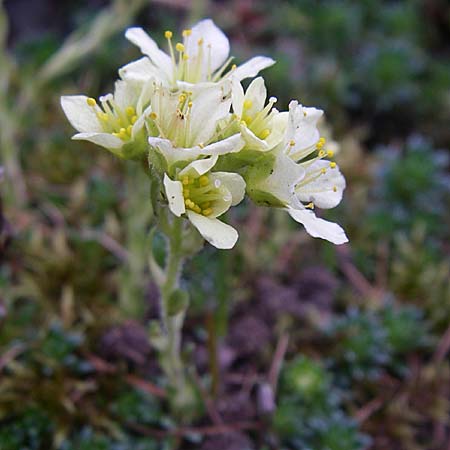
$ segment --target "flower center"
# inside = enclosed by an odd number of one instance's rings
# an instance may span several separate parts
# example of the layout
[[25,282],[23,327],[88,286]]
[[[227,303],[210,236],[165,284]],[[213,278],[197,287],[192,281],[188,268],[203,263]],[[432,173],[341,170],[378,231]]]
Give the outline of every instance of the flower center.
[[138,118],[134,107],[130,105],[124,109],[120,108],[114,100],[113,96],[110,94],[106,96],[100,97],[101,106],[99,106],[94,98],[87,98],[87,104],[94,109],[96,115],[102,127],[104,132],[109,133],[123,140],[129,140],[132,135],[132,129],[134,124]]
[[242,120],[241,124],[247,126],[259,139],[265,140],[271,133],[271,121],[276,112],[272,110],[273,105],[278,101],[275,97],[271,97],[267,105],[263,109],[256,113],[251,114],[251,109],[253,106],[253,102],[249,99],[245,100],[243,104]]
[[[182,32],[186,46],[179,42],[173,46],[172,40],[173,34],[171,30],[166,31],[164,35],[168,42],[169,52],[172,60],[173,74],[173,83],[175,84],[177,80],[195,83],[202,81],[219,81],[225,70],[232,60],[232,57],[228,58],[222,66],[214,72],[211,67],[211,58],[213,50],[211,44],[205,45],[203,37],[197,40],[197,50],[195,54],[191,55],[186,52],[186,48],[192,35],[192,30],[187,29]],[[235,66],[232,66],[231,70],[235,70]]]
[[204,216],[208,216],[212,214],[215,202],[223,198],[219,189],[221,184],[219,180],[212,181],[208,175],[203,175],[197,178],[185,175],[179,178],[183,185],[183,195],[186,208]]

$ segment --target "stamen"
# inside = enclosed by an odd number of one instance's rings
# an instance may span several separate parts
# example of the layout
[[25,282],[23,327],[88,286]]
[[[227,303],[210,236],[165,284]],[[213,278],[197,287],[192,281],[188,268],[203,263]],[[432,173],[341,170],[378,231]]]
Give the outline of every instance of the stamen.
[[202,213],[204,216],[208,216],[213,212],[212,208],[206,208],[208,209],[203,209]]
[[166,39],[171,39],[173,35],[172,31],[168,30],[166,31],[165,31],[164,35]]
[[264,129],[260,134],[259,138],[260,137],[263,141],[264,140],[271,134],[271,131],[268,129]]
[[178,52],[184,52],[185,48],[183,44],[181,43],[177,43],[175,47]]
[[330,168],[333,169],[336,167],[336,163],[334,162],[330,162]]
[[327,156],[331,158],[334,156],[334,152],[331,150],[327,150]]
[[192,30],[190,29],[184,29],[182,33],[183,37],[187,37],[191,35],[192,34]]
[[253,102],[249,99],[248,99],[244,101],[243,105],[244,109],[249,109],[253,106]]
[[89,97],[88,99],[87,97],[87,104],[92,107],[96,106],[97,104],[96,100],[93,98]]
[[158,116],[157,115],[155,112],[151,112],[149,116],[151,118],[149,119],[156,120]]
[[314,205],[315,206],[313,202],[311,202],[306,205],[304,206],[309,209],[314,209]]
[[126,114],[131,117],[135,115],[136,113],[135,108],[131,106],[128,106],[125,111],[126,111]]
[[326,142],[325,138],[321,137],[317,143],[316,146],[318,150],[322,149]]
[[333,192],[337,192],[337,187],[335,186],[333,186]]
[[199,184],[203,187],[207,186],[208,184],[209,186],[209,180],[208,176],[204,175],[199,178]]

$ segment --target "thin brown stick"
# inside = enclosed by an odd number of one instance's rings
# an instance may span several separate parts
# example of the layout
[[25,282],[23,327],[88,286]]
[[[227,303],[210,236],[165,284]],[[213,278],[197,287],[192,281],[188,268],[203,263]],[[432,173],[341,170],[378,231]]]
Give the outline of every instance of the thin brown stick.
[[132,430],[147,436],[150,436],[158,438],[163,438],[173,436],[181,437],[193,434],[198,434],[203,436],[207,436],[223,434],[244,430],[258,430],[263,428],[264,424],[257,422],[238,422],[240,423],[222,424],[200,427],[183,427],[170,430],[165,430],[149,427],[134,423],[126,423],[126,426]]
[[358,292],[363,296],[367,298],[371,298],[380,302],[382,297],[382,292],[374,287],[357,268],[352,261],[350,247],[347,245],[336,246],[336,250],[340,263],[340,268],[349,281]]
[[282,334],[279,339],[277,345],[271,365],[268,375],[268,381],[271,386],[274,393],[276,393],[279,375],[289,343],[289,334]]

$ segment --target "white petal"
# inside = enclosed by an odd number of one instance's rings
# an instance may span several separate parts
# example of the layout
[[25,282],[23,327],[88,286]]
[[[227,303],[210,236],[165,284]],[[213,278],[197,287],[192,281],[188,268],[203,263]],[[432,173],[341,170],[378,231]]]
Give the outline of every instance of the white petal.
[[209,218],[198,214],[190,210],[187,210],[187,214],[191,222],[197,229],[204,238],[206,240],[212,245],[220,249],[231,249],[235,244],[238,238],[238,233],[234,228],[226,224],[215,218]]
[[314,180],[298,188],[297,191],[298,198],[303,202],[313,202],[317,207],[326,209],[335,207],[340,203],[346,184],[345,179],[337,166],[333,168],[330,167],[330,161],[319,160],[306,167],[306,172],[305,179],[307,179],[310,174],[315,174],[320,170],[325,169],[325,173],[320,175]]
[[245,195],[246,184],[243,178],[239,174],[226,172],[213,172],[210,177],[214,180],[219,180],[230,193],[232,197],[231,207],[240,203],[243,199]]
[[[305,157],[313,151],[317,142],[320,138],[320,134],[317,126],[317,122],[323,114],[323,111],[315,108],[307,108],[299,105],[297,101],[291,101],[289,105],[289,110],[288,123],[285,136],[285,142],[288,146],[288,152],[295,160],[299,160]],[[295,146],[290,146],[288,142],[292,140],[295,142]]]
[[95,107],[92,107],[87,104],[87,97],[83,95],[76,95],[72,96],[61,96],[61,105],[64,112],[72,126],[78,131],[83,133],[86,132],[101,132],[102,128],[95,112]]
[[240,81],[233,77],[232,82],[232,93],[231,91],[232,100],[233,112],[239,117],[243,116],[242,115],[243,106],[244,100],[244,91]]
[[272,149],[281,142],[282,142],[286,128],[287,124],[288,116],[288,112],[284,111],[283,112],[279,112],[273,115],[273,117],[271,120],[269,128],[271,131],[270,135],[265,139],[268,149]]
[[246,91],[245,96],[245,100],[251,100],[252,106],[245,112],[251,116],[252,116],[263,109],[264,107],[267,95],[267,91],[262,77],[258,77],[251,82]]
[[184,169],[180,171],[179,175],[182,176],[186,175],[196,177],[200,176],[210,171],[214,166],[217,162],[219,156],[212,156],[207,158],[199,160],[194,161],[187,165]]
[[227,76],[231,76],[239,81],[243,80],[243,79],[255,77],[260,71],[271,66],[276,62],[272,59],[267,57],[261,56],[257,56],[252,58],[243,64],[228,73]]
[[145,56],[124,66],[119,69],[119,74],[122,79],[129,81],[145,82],[153,78],[159,81],[167,81],[165,72],[157,68],[150,60],[147,56]]
[[182,148],[174,147],[170,140],[154,137],[149,137],[148,141],[151,146],[159,150],[166,160],[167,164],[170,166],[179,161],[191,161],[203,155],[206,156],[218,156],[229,153],[235,153],[240,151],[244,147],[245,143],[239,133],[216,143],[208,145],[202,148],[198,146],[195,146],[191,148]]
[[258,174],[258,168],[255,169],[256,181],[251,180],[247,180],[247,185],[248,189],[268,193],[272,195],[277,199],[284,204],[297,207],[302,204],[298,200],[295,193],[295,187],[300,180],[304,177],[305,173],[304,169],[283,153],[277,155],[271,171],[267,176],[260,179],[261,174]]
[[241,133],[246,143],[246,149],[257,150],[264,152],[270,150],[270,149],[266,141],[259,138],[245,125],[241,124],[240,127]]
[[169,176],[165,173],[163,182],[164,182],[165,191],[169,206],[172,213],[178,217],[185,213],[185,207],[183,193],[183,184],[179,181],[175,181],[171,180]]
[[200,154],[205,155],[222,155],[230,153],[236,153],[240,151],[245,145],[245,141],[240,134],[236,134],[222,140],[206,146],[202,149]]
[[125,37],[134,44],[139,47],[141,51],[149,57],[155,66],[161,69],[165,74],[168,80],[170,80],[172,73],[172,62],[170,57],[164,52],[160,50],[154,40],[140,27],[134,27],[126,30]]
[[78,133],[71,138],[74,140],[86,140],[106,148],[109,149],[119,149],[123,147],[124,143],[121,139],[108,133],[100,133],[94,132],[92,133]]
[[223,118],[229,113],[231,102],[231,98],[225,98],[224,91],[221,86],[216,86],[199,91],[198,95],[193,100],[193,105],[191,111],[191,119],[190,142],[193,145],[205,143],[214,135],[218,121]]
[[129,82],[122,80],[115,81],[114,101],[121,109],[125,109],[129,106],[135,106],[140,95],[141,87]]
[[307,232],[312,236],[324,239],[338,245],[348,242],[348,239],[343,229],[338,224],[316,217],[314,213],[310,210],[303,210],[288,208],[288,211],[292,218],[298,222],[303,224]]
[[225,35],[214,23],[211,19],[206,19],[197,23],[192,29],[192,34],[184,39],[184,43],[187,55],[189,56],[190,60],[195,60],[197,57],[199,48],[198,41],[203,38],[203,56],[202,79],[205,79],[208,74],[208,67],[212,74],[212,72],[221,67],[228,57],[230,49],[228,38]]

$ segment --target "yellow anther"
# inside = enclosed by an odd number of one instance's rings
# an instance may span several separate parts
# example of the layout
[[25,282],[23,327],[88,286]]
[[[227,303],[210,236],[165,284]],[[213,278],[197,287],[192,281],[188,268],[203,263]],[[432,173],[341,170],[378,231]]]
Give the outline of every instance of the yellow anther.
[[305,117],[307,116],[307,112],[305,111],[303,111],[304,118]]
[[231,70],[234,70],[238,67],[236,66],[238,65],[234,64],[231,66]]
[[119,133],[119,137],[122,139],[126,139],[127,137],[127,130],[124,128],[120,128]]
[[131,106],[128,106],[126,109],[126,114],[131,117],[135,115],[136,113],[135,108]]
[[202,149],[205,147],[203,143],[199,143],[198,146],[199,147]]
[[97,114],[99,115],[98,116],[100,120],[105,121],[105,122],[109,120],[109,115],[107,113],[101,112]]
[[335,186],[333,186],[333,192],[337,192],[337,187]]
[[332,169],[336,167],[336,163],[334,162],[330,162],[330,168],[332,168]]
[[180,94],[178,98],[179,102],[180,103],[184,103],[186,100],[186,95],[184,94]]
[[290,140],[289,145],[291,147],[295,146],[295,141],[294,140]]
[[326,155],[325,151],[321,150],[318,152],[318,156],[321,158],[322,158]]
[[321,174],[325,174],[326,173],[326,169],[324,168],[321,169]]
[[250,109],[252,107],[253,103],[250,99],[248,99],[244,101],[243,105],[244,109]]
[[203,209],[202,214],[205,216],[209,216],[212,212],[213,211],[212,208],[205,208],[207,209]]
[[211,206],[211,202],[208,201],[201,204],[202,209],[207,209]]
[[325,144],[325,140],[324,138],[320,138],[316,145],[317,149],[322,149]]
[[183,60],[186,61],[190,58],[189,57],[188,54],[184,53],[183,56]]
[[90,97],[88,98],[87,99],[87,104],[92,107],[96,105],[97,103],[95,99]]
[[181,43],[177,43],[175,47],[178,52],[183,52],[185,49],[184,45]]
[[328,150],[327,152],[327,156],[331,158],[332,157],[334,156],[334,152],[332,150]]
[[168,30],[166,31],[165,31],[164,35],[166,39],[171,39],[173,35],[172,31]]
[[189,197],[190,193],[190,190],[185,188],[184,190],[183,188],[183,196],[185,197]]
[[314,209],[314,204],[315,203],[311,202],[309,203],[304,207],[311,209]]
[[245,126],[246,128],[247,124],[245,121],[245,120],[241,120],[240,124],[241,126]]
[[193,105],[193,102],[191,101],[188,102],[188,106],[190,109]]
[[201,44],[202,46],[204,42],[203,38],[200,38],[197,42],[200,47]]
[[149,119],[156,120],[158,116],[157,115],[155,112],[151,112],[149,116],[151,118]]
[[194,203],[194,206],[192,208],[194,211],[200,214],[202,210],[201,209],[199,206]]
[[252,122],[253,119],[251,119],[253,118],[247,115],[246,115],[242,117],[243,121],[248,125]]
[[135,124],[138,118],[137,114],[136,116],[135,114],[131,119],[131,123],[134,124]]
[[265,139],[271,134],[271,131],[268,129],[264,129],[260,134],[260,138],[264,140]]
[[186,174],[185,176],[183,176],[182,180],[182,184],[184,185],[188,185],[189,183],[189,178]]
[[187,37],[191,35],[192,34],[192,30],[190,29],[185,29],[184,31],[183,29],[182,35],[185,37]]
[[127,132],[131,137],[132,133],[132,130],[133,126],[131,125],[130,124],[127,128]]
[[199,179],[199,184],[204,187],[205,185],[206,187],[209,183],[209,179],[207,175],[202,175]]

